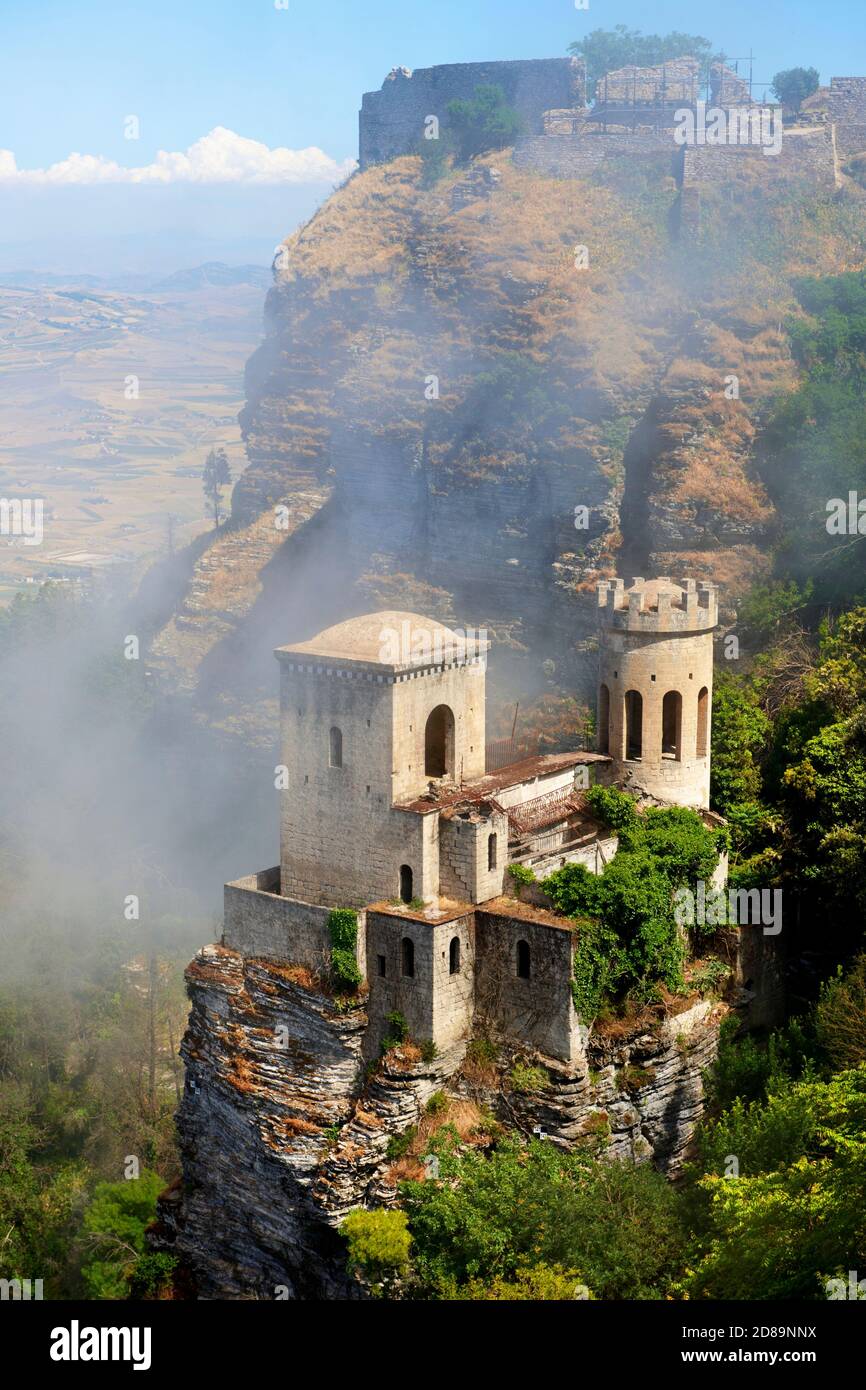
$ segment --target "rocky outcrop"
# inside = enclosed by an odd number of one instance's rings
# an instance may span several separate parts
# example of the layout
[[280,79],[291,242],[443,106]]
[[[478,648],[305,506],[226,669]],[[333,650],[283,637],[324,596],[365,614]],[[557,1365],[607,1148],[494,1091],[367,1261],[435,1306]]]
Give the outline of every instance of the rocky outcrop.
[[[438,178],[417,158],[401,158],[351,177],[279,251],[266,307],[265,338],[249,363],[242,426],[249,464],[234,490],[232,523],[200,554],[181,612],[156,638],[156,661],[170,683],[201,696],[200,672],[228,703],[251,710],[267,680],[261,654],[388,601],[394,590],[424,594],[423,610],[459,626],[487,627],[501,654],[492,675],[494,703],[529,699],[550,688],[544,663],[554,662],[557,688],[590,696],[595,582],[614,573],[688,573],[720,583],[734,599],[765,572],[775,517],[754,460],[765,404],[796,380],[783,323],[792,306],[791,276],[834,271],[851,259],[850,215],[817,188],[793,202],[784,189],[706,194],[699,224],[675,228],[678,193],[673,180],[651,182],[642,161],[623,157],[583,181],[524,170],[504,151]],[[291,514],[285,532],[270,526],[280,504]]]
[[[535,1053],[531,1061],[548,1080],[531,1093],[515,1089],[509,1078],[515,1057],[506,1049],[484,1076],[464,1062],[465,1043],[425,1063],[412,1047],[391,1052],[372,1068],[364,1065],[361,1046],[368,1020],[361,1003],[351,1008],[325,994],[305,969],[254,959],[217,945],[202,949],[186,973],[192,1011],[181,1051],[186,1065],[186,1086],[177,1120],[184,1181],[162,1196],[152,1246],[176,1255],[200,1298],[345,1299],[363,1297],[363,1288],[347,1276],[339,1224],[351,1208],[394,1202],[401,1168],[388,1153],[389,1140],[418,1125],[434,1092],[471,1103],[472,1116],[490,1115],[529,1137],[536,1132],[562,1147],[589,1147],[601,1157],[653,1161],[673,1175],[681,1166],[702,1105],[702,1072],[714,1058],[724,1006],[700,1000],[675,1017],[636,1027],[622,1036],[592,1038],[587,1061],[571,1068]],[[423,1166],[415,1159],[409,1175],[423,1175]]]
[[216,945],[203,948],[186,972],[192,1012],[181,1050],[186,1068],[186,1084],[177,1122],[183,1169],[183,1183],[163,1196],[151,1244],[180,1258],[200,1298],[354,1298],[362,1291],[345,1273],[345,1247],[336,1230],[347,1210],[364,1202],[386,1160],[387,1140],[418,1119],[428,1098],[459,1065],[463,1051],[443,1055],[429,1064],[382,1064],[369,1079],[360,1052],[367,1019],[362,1007],[345,1009],[319,990],[307,972],[271,961],[253,960]]

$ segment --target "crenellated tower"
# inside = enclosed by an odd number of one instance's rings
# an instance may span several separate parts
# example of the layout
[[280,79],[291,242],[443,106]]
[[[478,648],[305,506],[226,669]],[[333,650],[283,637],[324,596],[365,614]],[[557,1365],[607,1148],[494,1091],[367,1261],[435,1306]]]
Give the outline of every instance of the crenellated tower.
[[718,622],[717,586],[685,578],[680,585],[666,576],[654,580],[634,579],[628,590],[621,578],[598,584],[600,636],[598,718],[598,750],[613,757],[613,779],[634,791],[665,802],[701,808],[709,806],[711,717],[713,676],[713,634]]

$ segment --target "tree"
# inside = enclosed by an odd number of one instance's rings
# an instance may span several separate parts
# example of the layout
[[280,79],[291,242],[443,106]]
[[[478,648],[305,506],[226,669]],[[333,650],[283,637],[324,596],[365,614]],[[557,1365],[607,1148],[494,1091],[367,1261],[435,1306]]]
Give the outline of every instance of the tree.
[[203,469],[202,478],[204,493],[213,510],[215,527],[219,527],[222,489],[231,482],[231,476],[228,458],[223,448],[211,449],[208,455]]
[[[825,1081],[805,1080],[770,1094],[765,1102],[745,1105],[740,1100],[698,1136],[698,1168],[706,1174],[696,1186],[706,1202],[707,1231],[701,1238],[701,1256],[685,1279],[685,1290],[690,1298],[737,1299],[824,1299],[828,1279],[841,1276],[847,1284],[848,1271],[862,1261],[866,1231],[863,1214],[866,1203],[866,1067],[861,1066]],[[731,1155],[738,1159],[739,1176],[728,1176]]]
[[799,111],[803,101],[815,92],[821,83],[818,70],[812,67],[808,68],[798,67],[781,71],[774,76],[772,82],[772,91],[779,101],[787,108],[793,111]]
[[548,1142],[532,1141],[527,1146],[512,1136],[500,1142],[489,1157],[460,1143],[447,1125],[430,1142],[440,1161],[439,1181],[411,1181],[400,1184],[412,1239],[412,1270],[420,1295],[435,1298],[480,1298],[480,1286],[487,1286],[489,1299],[502,1298],[503,1283],[526,1284],[526,1270],[536,1270],[534,1298],[551,1296],[539,1290],[553,1272],[566,1272],[600,1299],[663,1298],[680,1268],[685,1246],[676,1193],[663,1177],[649,1166],[622,1162],[597,1162],[587,1153],[564,1153]]
[[128,1282],[141,1256],[145,1254],[145,1231],[156,1217],[156,1200],[164,1185],[164,1180],[156,1173],[143,1168],[138,1178],[111,1183],[105,1182],[97,1184],[90,1204],[84,1214],[84,1231],[93,1249],[93,1257],[83,1265],[82,1272],[91,1298],[114,1299],[127,1297],[129,1287]]
[[693,56],[703,63],[708,63],[712,55],[712,43],[700,36],[674,31],[663,36],[647,35],[621,24],[611,30],[595,29],[582,40],[569,45],[569,51],[585,60],[587,68],[587,97],[594,100],[596,84],[605,74],[627,65],[650,66],[684,56]]
[[521,133],[522,124],[519,113],[507,104],[503,89],[497,84],[477,86],[472,100],[458,99],[451,101],[447,108],[450,130],[457,142],[457,155],[460,162],[467,163],[475,155],[512,145]]
[[348,1268],[359,1273],[370,1282],[374,1294],[381,1295],[405,1272],[408,1266],[411,1243],[406,1214],[401,1211],[356,1209],[348,1214],[342,1226],[342,1232],[348,1243]]

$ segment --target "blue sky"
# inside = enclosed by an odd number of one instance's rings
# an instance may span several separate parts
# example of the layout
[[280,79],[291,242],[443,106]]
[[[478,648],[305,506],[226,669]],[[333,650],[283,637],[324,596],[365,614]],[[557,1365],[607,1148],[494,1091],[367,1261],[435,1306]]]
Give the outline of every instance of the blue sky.
[[[558,55],[585,32],[622,23],[655,33],[676,29],[703,34],[733,57],[755,50],[755,79],[768,81],[778,69],[801,64],[818,66],[824,81],[835,75],[866,74],[866,0],[733,0],[703,5],[692,0],[590,0],[589,10],[577,10],[574,0],[289,0],[278,10],[272,0],[0,0],[0,270],[21,265],[22,250],[51,218],[65,227],[67,249],[110,234],[129,241],[138,226],[150,237],[169,227],[176,242],[211,234],[222,206],[231,231],[231,258],[264,257],[269,246],[315,208],[357,150],[357,113],[363,91],[378,88],[392,66]],[[229,179],[220,195],[165,190],[126,184],[82,200],[83,188],[25,188],[8,178],[64,162],[73,152],[126,167],[149,166],[161,150],[179,158],[216,128],[268,148],[291,152],[316,147],[325,153],[308,180],[302,169],[280,191],[244,188],[244,205]],[[241,164],[262,154],[240,144],[229,156]],[[133,114],[141,124],[137,140],[124,138],[124,121]],[[89,207],[100,209],[100,228],[88,226]],[[200,159],[223,158],[224,150],[205,147]]]
[[[269,0],[0,0],[0,146],[14,151],[21,168],[58,161],[74,149],[132,163],[161,149],[181,150],[218,124],[270,145],[319,146],[338,159],[354,154],[357,110],[361,92],[379,86],[392,65],[425,66],[440,62],[558,55],[575,38],[593,28],[623,23],[656,33],[674,29],[703,33],[733,55],[756,51],[756,76],[769,78],[777,69],[802,63],[818,66],[824,80],[835,74],[866,73],[866,7],[863,0],[730,0],[711,5],[675,0],[648,5],[645,0],[590,0],[589,11],[576,11],[573,0],[288,0],[289,10],[277,10]],[[141,137],[133,156],[123,134],[123,117],[134,112],[141,119]]]

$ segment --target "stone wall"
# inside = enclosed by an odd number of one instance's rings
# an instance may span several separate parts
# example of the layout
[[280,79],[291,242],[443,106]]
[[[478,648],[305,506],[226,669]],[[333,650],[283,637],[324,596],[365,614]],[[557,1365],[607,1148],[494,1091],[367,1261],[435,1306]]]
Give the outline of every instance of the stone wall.
[[276,868],[226,884],[224,890],[224,922],[223,943],[227,948],[254,958],[282,960],[303,966],[316,973],[327,969],[331,946],[327,923],[330,910],[280,896],[280,869]]
[[589,133],[542,135],[520,141],[515,148],[513,157],[515,165],[560,178],[584,179],[608,162],[623,158],[653,158],[659,165],[660,175],[675,174],[681,162],[681,154],[670,137],[649,132],[596,131]]
[[[474,1009],[475,931],[473,914],[459,914],[436,924],[417,915],[371,910],[367,915],[367,952],[370,990],[367,1005],[369,1027],[364,1050],[371,1059],[378,1057],[382,1041],[389,1029],[386,1020],[389,1013],[398,1012],[405,1018],[413,1041],[433,1040],[441,1050],[471,1036]],[[413,942],[413,975],[406,974],[403,947],[404,939]],[[458,971],[450,972],[450,946],[455,937],[460,943]]]
[[[480,816],[476,813],[457,814],[440,820],[439,834],[440,854],[440,891],[449,896],[458,896],[476,904],[499,895],[503,890],[508,862],[508,820],[506,815],[491,808],[489,815]],[[496,845],[493,867],[489,867],[489,838],[495,835]]]
[[379,92],[364,93],[359,120],[359,160],[361,168],[417,151],[424,140],[425,122],[430,115],[438,118],[441,130],[448,129],[448,104],[455,99],[471,100],[479,85],[499,84],[508,102],[519,112],[527,132],[540,131],[544,112],[550,108],[582,105],[585,97],[585,70],[582,61],[572,57],[535,60],[441,65],[412,72],[402,67],[392,70]]
[[835,145],[833,127],[827,127],[810,131],[784,131],[780,152],[776,155],[765,155],[759,147],[749,145],[689,146],[684,149],[683,186],[704,183],[726,183],[742,178],[772,181],[777,179],[798,180],[831,188],[836,185]]
[[[491,1029],[506,1037],[521,1040],[527,1045],[565,1062],[576,1061],[582,1053],[581,1032],[573,1004],[571,986],[575,940],[571,927],[540,921],[541,913],[528,912],[522,917],[503,905],[502,909],[484,908],[476,911],[476,1016],[480,1029]],[[529,979],[519,976],[517,948],[521,940],[529,945]]]
[[[348,673],[283,661],[281,707],[282,763],[293,771],[281,800],[281,863],[283,893],[306,901],[337,906],[358,906],[399,895],[401,865],[412,868],[415,897],[431,898],[438,893],[438,834],[434,815],[420,816],[393,809],[392,803],[419,795],[428,786],[424,768],[424,734],[428,714],[445,703],[454,714],[454,775],[468,779],[484,774],[484,674],[482,666],[454,667],[397,679],[361,672],[355,680],[342,678]],[[342,733],[342,766],[329,765],[329,733],[334,726]]]

